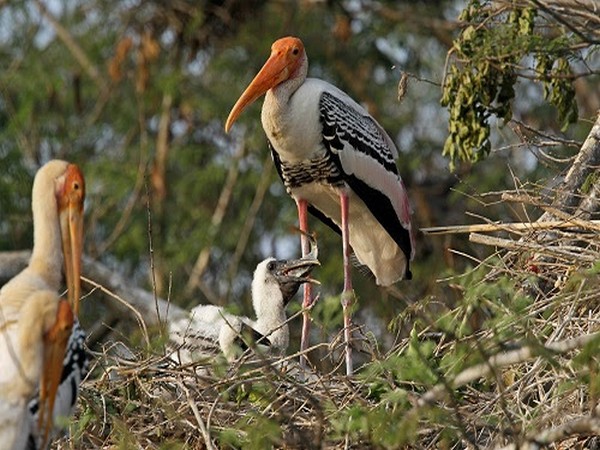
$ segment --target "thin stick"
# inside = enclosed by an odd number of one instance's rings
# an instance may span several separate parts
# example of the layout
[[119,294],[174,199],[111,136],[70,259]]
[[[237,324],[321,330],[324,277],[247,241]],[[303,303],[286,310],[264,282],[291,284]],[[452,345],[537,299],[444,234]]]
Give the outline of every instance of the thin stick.
[[581,253],[585,250],[579,247],[567,246],[560,246],[560,247],[536,244],[523,241],[517,241],[473,233],[469,237],[469,241],[480,244],[489,246],[505,248],[511,250],[531,250],[556,256],[571,258],[575,257],[579,260],[593,263],[597,260],[597,256],[593,253],[587,256]]
[[532,434],[525,441],[518,444],[511,444],[500,449],[501,450],[529,450],[538,449],[542,446],[550,445],[576,435],[591,436],[600,434],[600,419],[596,417],[584,417],[573,420],[554,428],[548,428]]
[[419,229],[424,233],[430,235],[453,234],[461,234],[479,232],[491,232],[502,231],[511,232],[516,234],[521,231],[529,231],[576,227],[597,231],[600,231],[600,220],[585,221],[576,219],[569,219],[569,220],[538,222],[517,222],[507,223],[495,222],[483,224],[429,227]]
[[446,384],[439,384],[435,386],[423,395],[418,401],[417,406],[424,406],[432,403],[442,398],[447,391],[448,385],[453,389],[460,387],[484,377],[488,376],[492,371],[501,367],[507,366],[523,362],[538,357],[545,352],[561,354],[582,347],[596,339],[600,338],[600,332],[584,335],[573,338],[537,347],[527,346],[511,351],[498,354],[492,356],[486,361],[466,369],[460,373]]
[[213,444],[208,431],[201,417],[198,409],[196,404],[193,400],[188,389],[187,388],[184,383],[177,379],[177,383],[185,393],[188,404],[192,410],[195,418],[208,450],[216,450]]
[[81,275],[81,279],[85,282],[90,284],[121,303],[133,312],[139,323],[143,331],[144,338],[146,342],[148,348],[150,347],[149,334],[146,325],[142,316],[137,309],[125,300],[120,297],[108,289],[92,280]]

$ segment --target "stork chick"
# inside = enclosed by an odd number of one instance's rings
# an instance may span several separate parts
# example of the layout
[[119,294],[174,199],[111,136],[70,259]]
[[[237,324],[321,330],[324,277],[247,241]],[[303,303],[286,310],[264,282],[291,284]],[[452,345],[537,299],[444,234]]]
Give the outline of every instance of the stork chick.
[[228,314],[223,308],[211,305],[201,305],[192,309],[190,317],[173,323],[170,328],[170,335],[172,342],[178,345],[178,351],[173,355],[180,363],[188,363],[210,355],[210,349],[218,347],[228,360],[232,361],[239,354],[238,350],[247,347],[247,333],[258,344],[268,347],[271,352],[284,353],[289,343],[289,332],[285,307],[298,290],[301,284],[309,282],[318,283],[309,277],[313,268],[320,264],[313,254],[298,260],[279,260],[269,258],[259,263],[254,273],[252,284],[252,300],[256,319]]

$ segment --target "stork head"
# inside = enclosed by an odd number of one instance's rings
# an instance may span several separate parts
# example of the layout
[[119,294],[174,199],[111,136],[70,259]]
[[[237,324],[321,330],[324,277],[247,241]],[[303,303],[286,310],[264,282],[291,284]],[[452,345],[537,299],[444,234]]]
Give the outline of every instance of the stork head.
[[299,79],[303,81],[307,74],[308,65],[306,53],[302,41],[295,37],[285,37],[273,42],[271,49],[271,55],[262,68],[239,98],[233,107],[226,122],[225,131],[228,132],[235,121],[245,108],[252,103],[269,90],[290,79]]
[[306,257],[294,260],[277,260],[274,258],[269,258],[261,262],[257,267],[255,271],[252,286],[254,307],[259,316],[265,302],[281,301],[284,307],[292,298],[298,290],[301,284],[308,282],[319,284],[319,282],[311,278],[310,274],[314,267],[320,265],[319,261],[311,255],[307,255]]
[[83,239],[83,209],[85,197],[85,182],[81,170],[74,164],[68,164],[64,173],[55,183],[55,188],[61,233],[65,275],[68,292],[68,300],[75,315],[78,315],[79,310],[81,262]]

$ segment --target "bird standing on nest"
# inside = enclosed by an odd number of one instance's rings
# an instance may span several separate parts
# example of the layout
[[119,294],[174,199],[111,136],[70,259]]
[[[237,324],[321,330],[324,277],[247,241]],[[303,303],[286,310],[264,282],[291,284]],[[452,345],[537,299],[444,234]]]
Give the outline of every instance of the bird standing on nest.
[[[302,40],[294,37],[285,37],[273,43],[270,57],[234,105],[226,121],[224,130],[228,131],[245,108],[265,94],[261,118],[276,168],[288,192],[297,203],[300,230],[307,234],[309,212],[342,235],[344,278],[344,286],[341,298],[344,318],[344,332],[346,344],[346,369],[348,376],[353,373],[351,345],[351,309],[354,299],[351,277],[350,255],[352,250],[360,263],[368,267],[379,285],[388,286],[399,280],[411,278],[410,264],[415,249],[408,197],[395,162],[398,152],[393,142],[380,125],[359,105],[346,94],[334,86],[322,80],[307,77],[308,61]],[[310,320],[308,311],[313,302],[308,284],[305,288],[303,306],[305,310],[302,334],[301,351],[307,349]],[[308,253],[308,243],[303,235],[303,253]]]

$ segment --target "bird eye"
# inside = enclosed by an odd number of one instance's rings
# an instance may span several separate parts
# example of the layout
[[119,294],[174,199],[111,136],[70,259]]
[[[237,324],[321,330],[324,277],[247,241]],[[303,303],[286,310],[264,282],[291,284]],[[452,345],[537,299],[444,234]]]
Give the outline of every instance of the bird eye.
[[76,182],[73,184],[73,188],[76,190],[80,189],[79,188],[79,184],[80,183]]
[[274,270],[276,266],[274,261],[270,261],[272,262],[269,262],[267,266],[267,270],[272,271]]
[[298,55],[299,54],[299,50],[298,48],[294,48],[292,51],[292,52],[294,55]]

